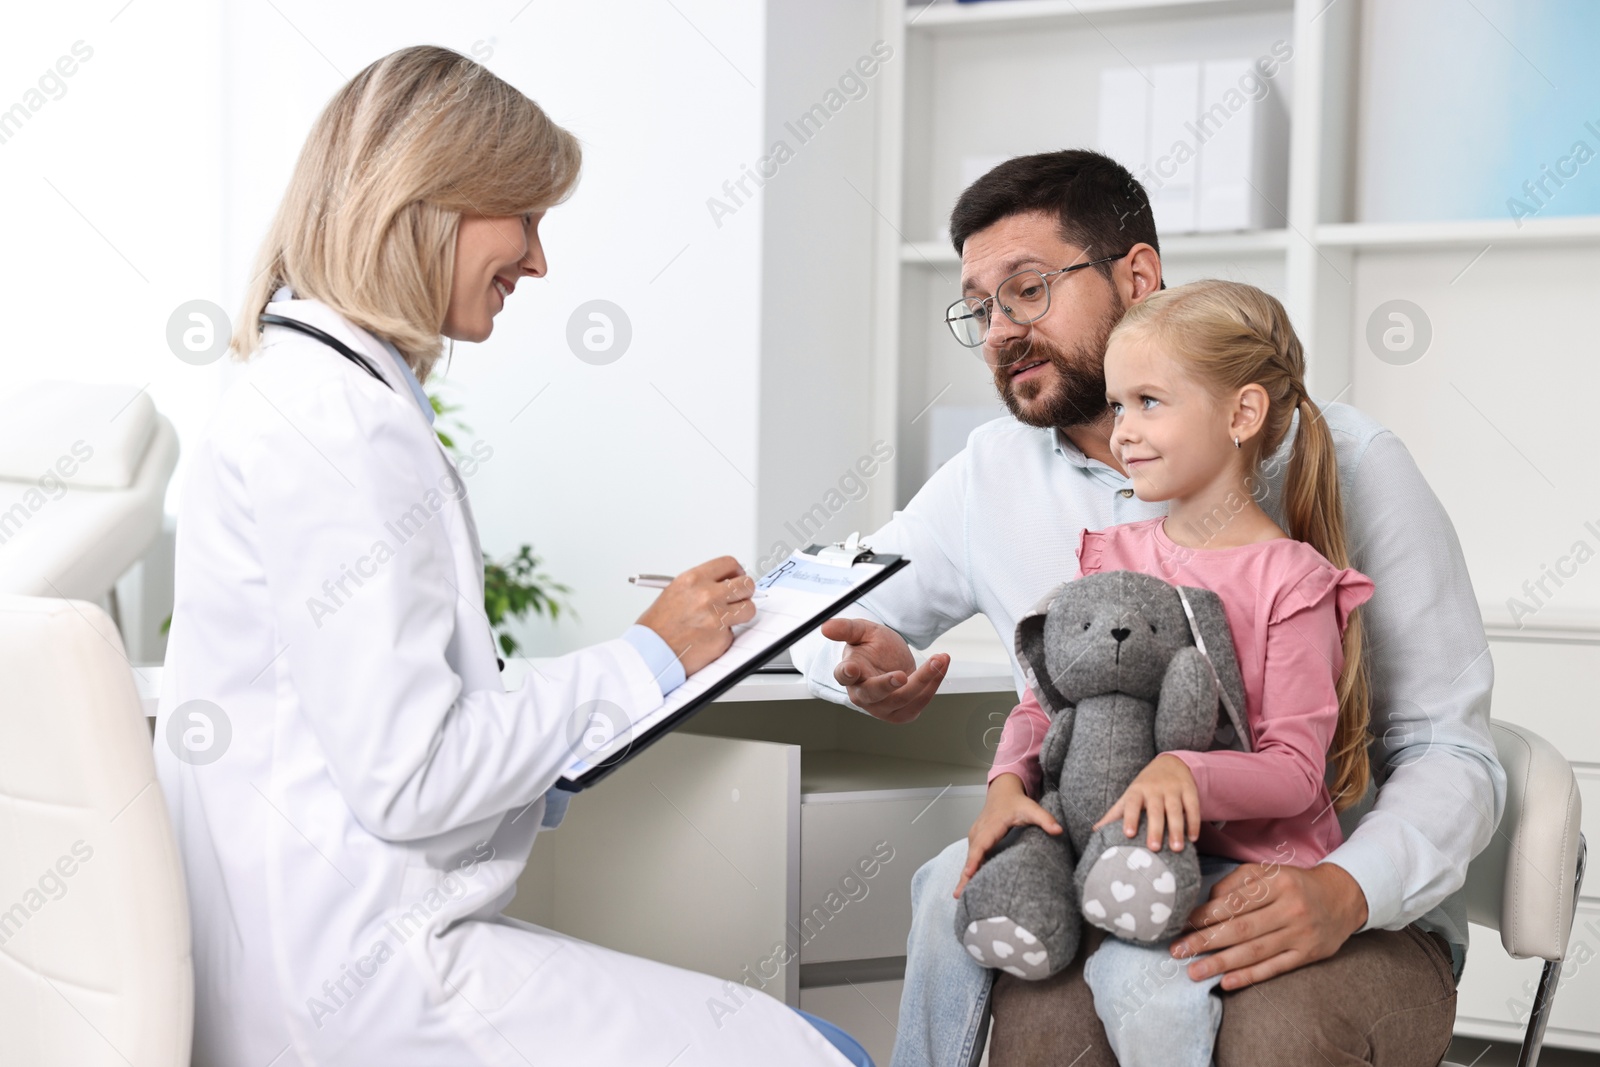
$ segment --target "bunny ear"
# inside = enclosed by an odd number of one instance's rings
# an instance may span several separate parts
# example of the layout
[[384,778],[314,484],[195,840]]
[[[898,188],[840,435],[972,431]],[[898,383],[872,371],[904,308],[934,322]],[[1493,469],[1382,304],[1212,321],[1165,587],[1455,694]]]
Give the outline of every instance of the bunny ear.
[[[1197,646],[1202,646],[1216,673],[1219,685],[1228,699],[1222,701],[1222,715],[1219,719],[1217,745],[1247,751],[1253,751],[1253,739],[1245,713],[1246,705],[1245,691],[1232,636],[1221,599],[1211,590],[1185,586],[1181,588],[1191,616],[1191,623]],[[1232,731],[1224,729],[1231,724]]]
[[1019,620],[1015,631],[1014,642],[1017,658],[1027,684],[1046,712],[1053,716],[1060,711],[1072,705],[1051,682],[1044,655],[1044,628],[1050,607],[1070,583],[1064,582],[1054,588],[1035,605],[1033,609]]

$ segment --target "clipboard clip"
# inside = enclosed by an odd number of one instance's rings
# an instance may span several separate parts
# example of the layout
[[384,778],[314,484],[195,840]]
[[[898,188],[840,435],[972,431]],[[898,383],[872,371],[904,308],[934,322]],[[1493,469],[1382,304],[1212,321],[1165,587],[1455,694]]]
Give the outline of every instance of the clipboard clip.
[[873,551],[871,547],[860,541],[859,531],[851,533],[845,540],[819,547],[815,554],[819,562],[847,568],[871,555]]

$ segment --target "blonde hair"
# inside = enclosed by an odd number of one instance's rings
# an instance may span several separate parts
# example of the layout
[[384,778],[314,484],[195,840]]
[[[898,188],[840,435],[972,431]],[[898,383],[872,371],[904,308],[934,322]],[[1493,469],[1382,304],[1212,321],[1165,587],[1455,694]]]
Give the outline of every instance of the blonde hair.
[[403,48],[370,64],[334,95],[309,134],[259,256],[231,342],[236,358],[247,359],[259,348],[260,315],[279,286],[291,286],[297,298],[316,298],[398,349],[420,381],[426,379],[442,349],[441,332],[449,302],[459,221],[463,215],[507,217],[543,210],[565,199],[575,186],[581,162],[580,143],[522,93],[469,58],[439,46]]
[[[1311,545],[1338,568],[1350,566],[1334,442],[1322,414],[1306,392],[1304,351],[1279,300],[1255,287],[1235,282],[1206,279],[1156,293],[1130,308],[1111,334],[1135,331],[1157,337],[1198,382],[1218,396],[1230,395],[1247,384],[1260,384],[1269,399],[1264,427],[1248,447],[1249,470],[1276,453],[1289,431],[1294,410],[1301,415],[1285,483],[1285,512],[1290,535]],[[1336,810],[1342,811],[1360,801],[1369,786],[1370,688],[1363,652],[1363,628],[1359,609],[1351,613],[1343,636],[1344,663],[1337,685],[1340,715],[1328,755],[1336,774],[1332,791]]]

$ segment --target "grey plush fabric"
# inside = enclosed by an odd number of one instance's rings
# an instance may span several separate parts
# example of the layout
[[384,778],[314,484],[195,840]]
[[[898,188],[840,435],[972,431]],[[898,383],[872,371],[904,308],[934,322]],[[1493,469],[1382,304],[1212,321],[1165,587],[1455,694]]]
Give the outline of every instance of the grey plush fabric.
[[[1173,749],[1201,750],[1218,746],[1250,749],[1243,686],[1221,600],[1207,589],[1183,588],[1209,657],[1200,653],[1176,587],[1154,576],[1128,570],[1088,575],[1057,587],[1018,625],[1015,641],[1026,679],[1052,722],[1041,751],[1043,786],[1040,802],[1067,830],[1057,838],[1032,825],[1013,833],[986,861],[963,891],[956,914],[956,933],[977,961],[1026,979],[1043,979],[1069,965],[1078,950],[1079,917],[1129,940],[1156,941],[1176,935],[1197,900],[1200,881],[1196,850],[1148,849],[1144,814],[1136,838],[1125,838],[1120,821],[1092,833],[1090,829],[1158,752]],[[1234,711],[1219,709],[1221,691],[1227,691]]]

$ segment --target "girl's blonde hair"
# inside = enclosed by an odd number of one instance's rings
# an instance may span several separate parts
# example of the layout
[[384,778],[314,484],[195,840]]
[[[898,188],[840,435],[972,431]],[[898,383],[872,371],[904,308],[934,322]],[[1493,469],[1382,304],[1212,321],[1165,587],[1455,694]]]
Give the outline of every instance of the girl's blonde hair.
[[457,230],[462,215],[508,217],[543,210],[565,199],[575,186],[581,162],[580,144],[522,93],[469,58],[439,46],[405,47],[371,64],[335,94],[311,130],[263,246],[231,342],[236,358],[247,359],[259,348],[260,314],[279,286],[291,286],[297,298],[321,299],[355,324],[396,346],[420,381],[425,380],[442,350],[441,333],[450,297]]
[[[1262,458],[1274,455],[1289,431],[1294,410],[1301,414],[1285,483],[1285,511],[1290,535],[1311,545],[1338,568],[1350,566],[1334,441],[1319,409],[1306,393],[1304,351],[1279,300],[1257,288],[1237,282],[1205,280],[1157,292],[1129,309],[1111,335],[1133,331],[1154,338],[1187,369],[1191,377],[1218,396],[1230,396],[1247,384],[1260,384],[1269,400],[1263,431],[1247,445],[1249,469],[1260,469]],[[1370,688],[1364,656],[1361,611],[1352,611],[1343,636],[1344,663],[1337,686],[1340,714],[1328,757],[1335,767],[1334,806],[1339,812],[1359,802],[1369,786]]]

